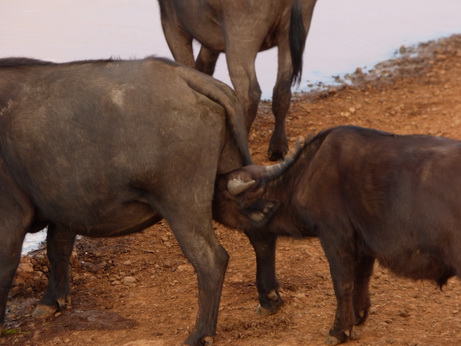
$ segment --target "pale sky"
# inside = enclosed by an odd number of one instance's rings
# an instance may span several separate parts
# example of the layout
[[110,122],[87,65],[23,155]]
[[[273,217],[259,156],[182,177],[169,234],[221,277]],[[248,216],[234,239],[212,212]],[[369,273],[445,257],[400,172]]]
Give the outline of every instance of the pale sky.
[[[141,58],[152,54],[171,57],[161,29],[157,0],[0,0],[0,57],[13,56],[25,56],[60,62],[72,60],[115,57],[120,58]],[[329,80],[330,76],[352,72],[357,67],[372,67],[380,61],[391,58],[393,53],[402,45],[409,45],[461,32],[461,0],[318,0],[305,51],[303,83]],[[265,98],[269,98],[275,81],[276,51],[272,51],[258,55],[257,66],[258,76]],[[215,76],[230,84],[224,59],[221,56]]]

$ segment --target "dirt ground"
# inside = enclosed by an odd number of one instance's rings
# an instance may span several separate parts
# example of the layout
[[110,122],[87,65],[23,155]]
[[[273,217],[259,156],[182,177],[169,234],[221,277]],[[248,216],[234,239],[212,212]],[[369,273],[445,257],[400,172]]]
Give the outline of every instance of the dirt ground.
[[[121,345],[128,346],[181,344],[194,324],[197,308],[197,284],[193,269],[181,253],[173,236],[164,222],[139,234],[115,239],[79,239],[72,265],[72,306],[48,320],[34,320],[30,315],[45,287],[48,268],[43,249],[25,257],[10,295],[6,325],[11,334],[0,336],[0,345]],[[446,136],[461,139],[461,35],[409,48],[402,46],[396,59],[382,63],[366,73],[359,68],[336,86],[325,86],[315,91],[296,94],[293,99],[287,125],[291,148],[298,137],[340,124],[354,124],[403,134],[416,133]],[[260,317],[255,312],[257,301],[254,254],[245,236],[241,233],[216,224],[216,232],[230,255],[220,309],[216,345],[322,345],[334,317],[335,300],[327,262],[317,239],[303,240],[281,239],[278,246],[277,267],[285,304],[281,311],[269,317]],[[368,322],[359,329],[360,337],[349,345],[432,345],[461,344],[461,281],[452,278],[442,292],[432,282],[417,282],[397,277],[377,265],[371,284],[372,307]],[[262,102],[259,115],[250,136],[252,154],[256,162],[266,164],[266,152],[273,121],[269,102]]]

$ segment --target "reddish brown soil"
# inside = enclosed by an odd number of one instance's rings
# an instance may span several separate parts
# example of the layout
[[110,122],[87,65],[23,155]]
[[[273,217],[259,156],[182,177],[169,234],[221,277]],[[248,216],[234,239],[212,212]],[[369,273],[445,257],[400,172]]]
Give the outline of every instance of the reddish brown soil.
[[[162,223],[136,235],[113,239],[79,239],[73,261],[72,306],[50,320],[34,320],[30,315],[45,287],[47,267],[43,249],[25,259],[10,295],[6,327],[13,328],[13,334],[0,337],[0,344],[17,345],[172,345],[181,344],[194,324],[197,308],[197,284],[192,268],[180,251],[167,225]],[[294,95],[287,126],[291,147],[299,136],[339,124],[354,124],[403,134],[418,133],[447,136],[461,139],[461,35],[446,39],[422,45],[416,50],[401,49],[404,54],[397,59],[382,63],[367,75],[359,70],[347,77],[355,84],[331,87],[318,91]],[[278,272],[285,304],[281,311],[269,317],[261,317],[255,314],[257,303],[254,254],[244,234],[216,224],[216,233],[231,256],[223,291],[216,345],[322,345],[333,318],[335,301],[327,262],[317,240],[301,240],[281,239],[278,246],[277,258]],[[431,282],[417,282],[397,277],[377,265],[371,285],[373,307],[367,323],[359,329],[360,338],[349,345],[432,345],[461,344],[461,282],[452,278],[442,292]],[[273,120],[270,111],[270,103],[263,102],[250,139],[252,153],[256,162],[266,164],[266,151]]]

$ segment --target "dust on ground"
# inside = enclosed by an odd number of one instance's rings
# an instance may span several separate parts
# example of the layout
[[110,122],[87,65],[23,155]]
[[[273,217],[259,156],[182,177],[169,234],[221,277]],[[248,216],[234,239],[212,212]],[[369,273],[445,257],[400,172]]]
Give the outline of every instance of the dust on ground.
[[[87,344],[132,346],[149,345],[178,345],[184,341],[194,323],[197,310],[197,282],[192,267],[181,253],[173,236],[164,222],[135,235],[110,239],[79,238],[72,264],[72,303],[70,308],[50,319],[36,321],[30,315],[45,288],[48,269],[44,250],[40,249],[24,259],[10,294],[6,324],[15,333],[0,337],[0,345],[78,345]],[[377,65],[372,71],[357,70],[335,86],[325,86],[317,90],[294,95],[286,126],[292,148],[299,137],[336,125],[353,124],[403,134],[417,133],[446,136],[461,139],[461,36],[455,36],[423,44],[413,48],[402,47],[397,58]],[[280,239],[277,252],[277,267],[285,305],[278,313],[268,317],[260,317],[255,312],[257,301],[254,252],[243,233],[215,224],[216,232],[230,256],[220,308],[216,345],[322,345],[334,318],[335,300],[327,262],[317,239],[296,240]],[[366,324],[359,329],[360,337],[348,345],[432,345],[461,344],[461,282],[452,278],[442,292],[433,283],[399,278],[376,265],[371,285],[372,309]],[[266,153],[273,122],[269,102],[262,102],[256,122],[250,136],[250,146],[255,163],[267,164]]]

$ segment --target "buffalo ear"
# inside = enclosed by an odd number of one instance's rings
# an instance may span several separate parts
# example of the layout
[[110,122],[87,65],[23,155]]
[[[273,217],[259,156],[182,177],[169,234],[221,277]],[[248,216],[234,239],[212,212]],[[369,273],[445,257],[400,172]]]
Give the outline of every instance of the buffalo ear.
[[278,200],[266,199],[263,198],[256,201],[244,207],[244,212],[252,221],[256,227],[261,227],[265,225],[271,219],[274,214],[278,209],[281,203]]

